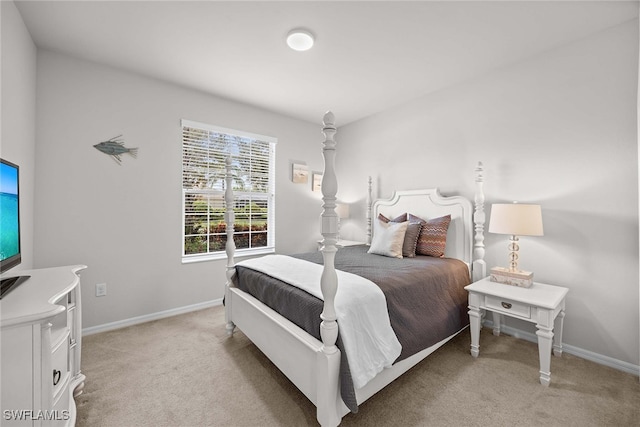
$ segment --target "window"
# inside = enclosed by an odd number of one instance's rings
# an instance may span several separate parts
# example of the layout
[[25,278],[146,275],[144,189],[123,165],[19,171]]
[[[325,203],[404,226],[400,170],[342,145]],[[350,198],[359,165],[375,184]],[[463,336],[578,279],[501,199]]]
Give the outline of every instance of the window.
[[183,221],[183,262],[220,258],[225,257],[226,235],[226,224],[224,220],[225,206],[224,197],[225,189],[226,159],[231,155],[232,163],[235,220],[234,239],[238,255],[274,252],[274,188],[275,138],[238,131],[190,121],[182,120],[182,136],[183,156],[182,167]]

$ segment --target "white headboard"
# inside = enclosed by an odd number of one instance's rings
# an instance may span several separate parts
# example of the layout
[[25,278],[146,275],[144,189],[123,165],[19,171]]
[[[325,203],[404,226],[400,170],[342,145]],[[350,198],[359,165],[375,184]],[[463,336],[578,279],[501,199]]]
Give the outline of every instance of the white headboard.
[[373,203],[372,214],[372,221],[376,221],[380,212],[387,217],[392,219],[404,213],[410,213],[426,220],[451,214],[451,222],[448,229],[445,256],[462,260],[471,266],[472,259],[474,231],[473,216],[474,211],[472,203],[466,198],[459,196],[446,197],[441,195],[438,188],[421,190],[397,191],[389,200],[378,200]]

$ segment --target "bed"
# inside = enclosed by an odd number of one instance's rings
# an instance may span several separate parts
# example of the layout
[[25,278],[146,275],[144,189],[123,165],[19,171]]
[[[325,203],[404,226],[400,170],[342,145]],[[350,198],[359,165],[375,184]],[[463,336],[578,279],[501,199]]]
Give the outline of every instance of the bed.
[[[462,196],[443,197],[437,189],[396,191],[391,199],[372,202],[369,184],[367,223],[369,246],[337,247],[338,218],[335,211],[337,183],[334,166],[336,151],[334,115],[329,112],[323,117],[323,154],[325,162],[322,185],[323,209],[321,220],[323,240],[320,252],[281,259],[279,254],[236,264],[234,259],[233,228],[233,205],[231,159],[227,161],[226,221],[227,225],[227,280],[225,294],[226,323],[227,333],[231,336],[237,327],[280,369],[317,408],[317,420],[323,426],[336,426],[348,412],[356,412],[359,405],[447,342],[467,326],[465,284],[485,277],[484,246],[484,205],[482,164],[476,168],[475,205]],[[367,252],[379,250],[382,237],[399,227],[405,229],[418,218],[429,221],[434,218],[449,218],[443,256],[397,257],[397,243],[390,257]],[[424,268],[428,263],[434,275],[456,283],[454,292],[445,284],[430,286],[429,295],[399,294],[398,284],[387,285],[387,280],[406,281],[411,292],[420,292],[408,280],[412,268]],[[374,357],[380,352],[375,371],[360,366],[354,355],[366,354],[369,360],[369,342],[360,343],[368,327],[381,337],[372,337]],[[382,295],[382,304],[386,304],[378,314],[355,314],[347,321],[344,312],[374,309],[380,302],[378,295],[354,304],[355,308],[344,309],[351,298],[365,298],[365,288]],[[420,328],[421,319],[406,320],[418,311],[434,312],[428,328]],[[435,298],[433,292],[439,292],[447,302],[438,301],[434,307],[421,309],[420,301]],[[360,319],[372,319],[372,325],[359,325]],[[421,329],[430,331],[424,336],[413,333]],[[404,220],[408,212],[415,217],[412,222]],[[291,267],[277,268],[278,262]],[[388,319],[379,314],[388,311]]]

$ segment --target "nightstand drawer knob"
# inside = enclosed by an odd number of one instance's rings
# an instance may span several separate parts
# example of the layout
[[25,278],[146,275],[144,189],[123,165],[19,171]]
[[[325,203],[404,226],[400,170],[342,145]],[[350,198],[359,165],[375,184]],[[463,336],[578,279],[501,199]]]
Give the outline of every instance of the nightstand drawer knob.
[[501,302],[502,307],[506,309],[510,309],[512,308],[512,304],[510,303],[505,302]]

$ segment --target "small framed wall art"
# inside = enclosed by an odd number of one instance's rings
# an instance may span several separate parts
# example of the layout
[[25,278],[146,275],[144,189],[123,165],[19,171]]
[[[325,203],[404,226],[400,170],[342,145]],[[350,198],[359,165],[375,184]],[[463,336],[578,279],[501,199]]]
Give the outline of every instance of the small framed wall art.
[[322,183],[323,174],[319,172],[312,172],[312,191],[316,192],[320,192]]
[[292,183],[302,183],[306,184],[308,181],[308,177],[309,173],[307,165],[299,162],[292,162]]

